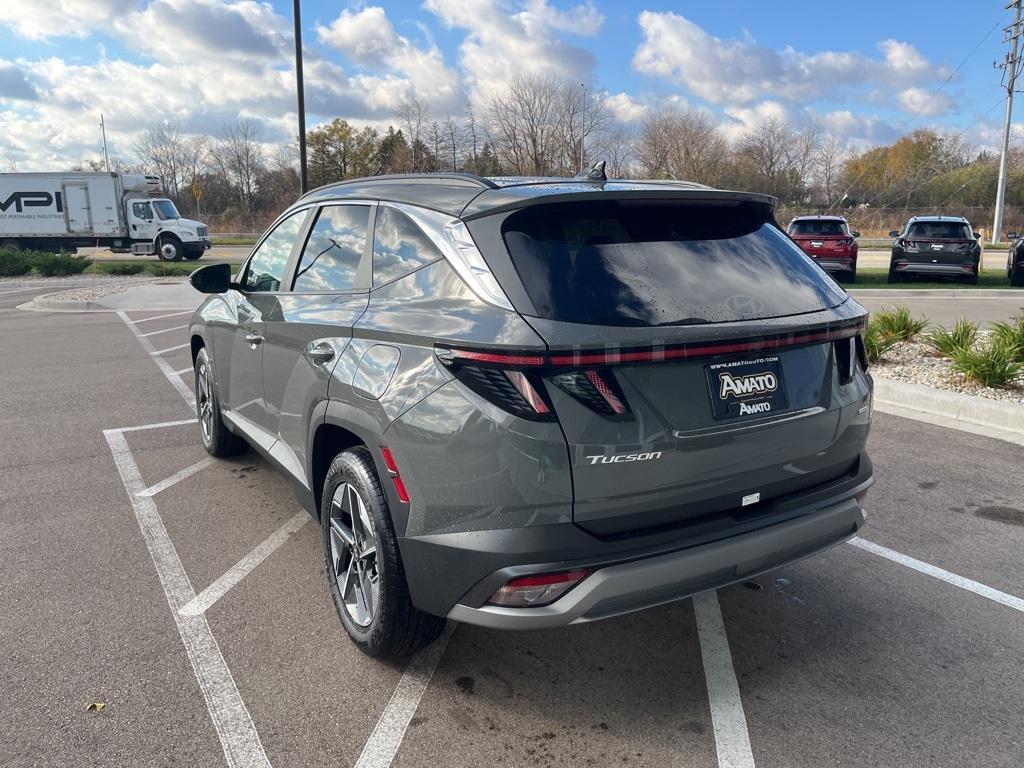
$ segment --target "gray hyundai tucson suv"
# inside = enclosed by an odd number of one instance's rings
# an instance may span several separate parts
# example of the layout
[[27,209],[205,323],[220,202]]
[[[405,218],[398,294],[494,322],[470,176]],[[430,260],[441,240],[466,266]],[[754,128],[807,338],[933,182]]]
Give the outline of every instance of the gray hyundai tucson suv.
[[750,577],[825,549],[854,535],[865,521],[861,500],[874,479],[865,448],[872,411],[872,385],[861,340],[867,313],[785,235],[773,218],[774,198],[689,184],[608,180],[597,166],[585,178],[484,178],[460,174],[378,177],[333,184],[307,193],[277,219],[235,276],[227,265],[208,265],[192,274],[192,285],[210,295],[191,318],[190,331],[202,441],[212,456],[227,457],[252,447],[293,481],[299,500],[320,522],[329,589],[345,629],[360,649],[374,656],[399,657],[435,639],[447,618],[493,628],[530,629],[596,620],[654,606]]

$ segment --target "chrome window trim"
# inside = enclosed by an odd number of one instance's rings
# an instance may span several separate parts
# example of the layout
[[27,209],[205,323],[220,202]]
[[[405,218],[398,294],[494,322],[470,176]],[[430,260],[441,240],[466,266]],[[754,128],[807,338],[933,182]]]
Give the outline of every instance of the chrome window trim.
[[514,311],[512,304],[491,271],[462,220],[440,212],[401,203],[380,201],[378,205],[392,208],[408,216],[432,242],[445,259],[477,297],[490,305],[510,311]]

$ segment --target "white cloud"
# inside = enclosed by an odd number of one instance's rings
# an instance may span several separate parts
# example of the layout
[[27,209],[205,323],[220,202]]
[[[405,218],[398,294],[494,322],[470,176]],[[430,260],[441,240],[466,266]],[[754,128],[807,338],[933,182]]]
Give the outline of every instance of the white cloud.
[[419,47],[408,38],[397,33],[382,7],[367,7],[355,12],[346,9],[328,26],[317,26],[318,40],[342,53],[350,62],[361,67],[375,68],[378,72],[356,75],[353,80],[368,96],[368,105],[374,110],[395,110],[404,101],[414,96],[427,103],[436,114],[457,111],[462,99],[460,76],[445,64],[441,51],[435,46]]
[[137,4],[134,0],[3,0],[3,10],[0,14],[0,26],[7,26],[24,38],[42,40],[63,36],[85,38],[95,29],[105,27],[120,14],[127,12]]
[[869,83],[908,87],[945,73],[929,64],[912,45],[891,40],[879,44],[885,59],[871,58],[856,52],[826,51],[810,54],[788,47],[778,50],[761,45],[750,39],[726,40],[712,36],[695,23],[677,13],[644,11],[637,18],[644,38],[633,57],[633,66],[637,71],[679,83],[703,99],[718,104],[744,104],[767,98],[777,98],[792,102],[834,98]]
[[510,14],[505,3],[494,0],[426,0],[424,6],[438,17],[447,27],[465,29],[468,35],[460,46],[460,65],[476,100],[485,99],[495,92],[500,92],[509,81],[521,74],[553,74],[570,81],[590,82],[595,60],[593,54],[586,49],[568,44],[557,37],[554,32],[576,20],[579,33],[593,34],[601,25],[589,3],[564,11],[556,11],[544,0],[538,0],[517,6],[520,11]]
[[947,114],[953,109],[954,103],[952,99],[944,93],[937,93],[917,87],[910,87],[898,93],[898,100],[901,107],[905,112],[927,116],[937,116]]
[[787,121],[791,120],[790,111],[781,103],[769,100],[757,104],[751,107],[727,107],[723,110],[729,119],[722,124],[723,131],[730,140],[736,140],[742,137],[767,120]]
[[625,123],[636,122],[643,119],[649,110],[648,105],[642,103],[626,92],[606,95],[604,102],[615,118]]

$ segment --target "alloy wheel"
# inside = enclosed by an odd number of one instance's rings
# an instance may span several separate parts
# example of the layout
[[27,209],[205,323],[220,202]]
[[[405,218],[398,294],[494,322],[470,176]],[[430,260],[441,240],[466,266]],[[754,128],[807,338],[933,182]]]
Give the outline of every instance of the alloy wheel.
[[330,536],[331,560],[339,591],[347,613],[353,622],[361,627],[368,627],[373,620],[379,601],[380,579],[377,557],[377,537],[372,518],[357,490],[350,483],[342,483],[335,489],[330,508]]
[[208,363],[204,361],[199,364],[196,379],[197,383],[197,409],[204,440],[208,445],[213,438],[215,422],[214,405],[212,395],[212,378]]

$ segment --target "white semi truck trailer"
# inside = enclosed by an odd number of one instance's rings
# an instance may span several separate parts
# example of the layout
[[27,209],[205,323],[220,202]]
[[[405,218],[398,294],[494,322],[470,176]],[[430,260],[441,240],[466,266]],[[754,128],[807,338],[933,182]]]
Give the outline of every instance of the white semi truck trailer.
[[200,222],[182,218],[171,200],[161,195],[161,179],[156,176],[114,173],[72,172],[68,173],[0,173],[0,247],[11,245],[25,249],[74,251],[83,246],[106,247],[115,252],[157,256],[163,260],[198,259],[210,245],[207,227]]

